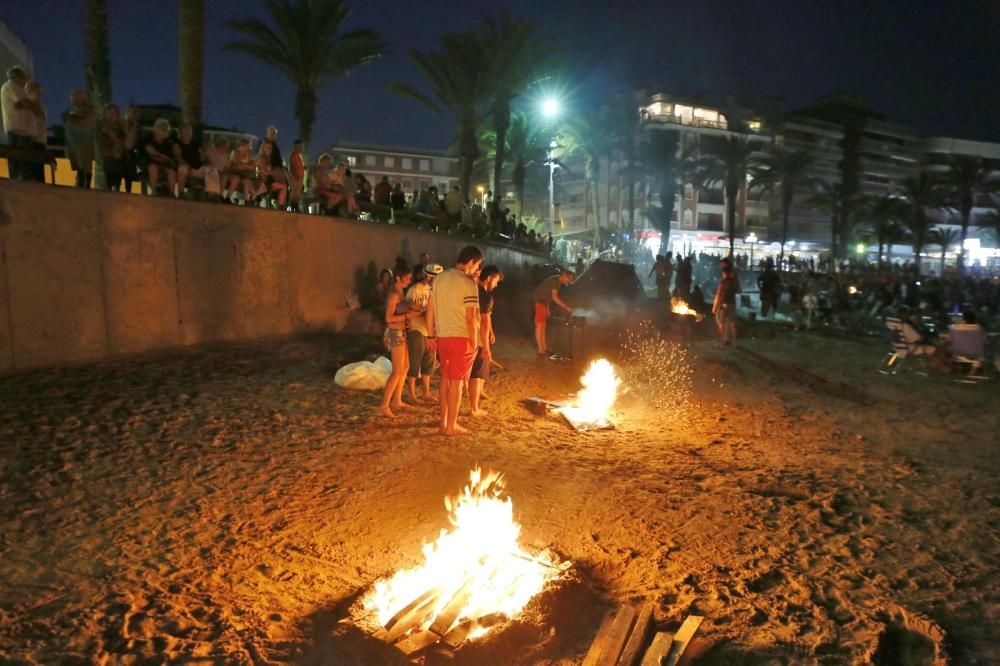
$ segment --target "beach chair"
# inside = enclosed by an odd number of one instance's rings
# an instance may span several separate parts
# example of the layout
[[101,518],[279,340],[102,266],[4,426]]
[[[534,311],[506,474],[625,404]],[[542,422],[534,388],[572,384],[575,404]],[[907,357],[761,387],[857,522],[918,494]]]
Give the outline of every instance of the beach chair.
[[951,363],[953,368],[963,372],[963,377],[955,381],[965,383],[977,383],[988,378],[984,372],[985,349],[986,337],[983,328],[976,324],[956,324],[949,329],[949,339],[951,347]]
[[[883,358],[879,368],[880,374],[895,375],[904,364],[906,359],[917,357],[927,358],[933,351],[933,347],[907,335],[903,321],[895,317],[886,317],[885,324],[888,334],[889,350]],[[926,377],[926,369],[916,371]]]

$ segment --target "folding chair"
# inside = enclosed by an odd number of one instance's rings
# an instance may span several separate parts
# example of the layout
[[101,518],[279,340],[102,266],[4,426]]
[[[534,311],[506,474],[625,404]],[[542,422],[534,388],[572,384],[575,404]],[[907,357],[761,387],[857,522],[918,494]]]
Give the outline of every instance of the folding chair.
[[885,324],[888,334],[889,350],[883,358],[879,368],[880,374],[895,375],[902,366],[905,359],[910,355],[911,349],[903,334],[903,325],[901,319],[894,317],[885,317]]
[[965,372],[964,376],[956,381],[964,383],[976,383],[987,379],[984,370],[985,348],[986,338],[984,330],[976,324],[956,324],[950,328],[949,337],[951,348],[951,359],[952,367]]

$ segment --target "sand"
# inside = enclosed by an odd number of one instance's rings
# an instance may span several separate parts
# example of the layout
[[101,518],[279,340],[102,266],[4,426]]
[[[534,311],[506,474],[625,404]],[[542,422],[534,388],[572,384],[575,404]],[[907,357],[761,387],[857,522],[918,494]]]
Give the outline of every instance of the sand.
[[[540,418],[519,405],[528,394],[559,398],[578,386],[579,367],[537,362],[525,340],[502,340],[497,354],[507,367],[488,387],[492,397],[471,436],[449,439],[436,435],[434,407],[419,408],[392,421],[373,417],[379,396],[335,387],[332,376],[339,365],[376,350],[370,341],[324,335],[183,350],[66,369],[35,371],[0,377],[0,660],[4,663],[77,664],[231,663],[236,664],[391,664],[390,656],[344,640],[341,621],[351,603],[377,578],[418,562],[421,544],[445,525],[444,496],[458,491],[474,464],[504,471],[527,545],[552,546],[574,562],[605,603],[652,600],[663,623],[677,623],[688,613],[704,614],[700,664],[1000,663],[997,532],[999,517],[997,382],[973,387],[911,374],[888,378],[874,372],[883,351],[877,342],[762,329],[762,339],[744,341],[739,351],[692,343],[696,390],[684,417],[645,406],[639,395],[623,398],[615,430],[579,434],[557,419]],[[578,664],[597,625],[594,620],[546,664]]]

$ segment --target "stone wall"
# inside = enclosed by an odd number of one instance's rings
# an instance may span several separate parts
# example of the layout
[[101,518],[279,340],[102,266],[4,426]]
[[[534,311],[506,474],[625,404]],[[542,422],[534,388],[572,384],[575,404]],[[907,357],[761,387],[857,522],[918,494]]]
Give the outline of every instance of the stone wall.
[[[391,265],[397,255],[415,262],[420,252],[428,252],[434,260],[449,266],[466,240],[392,225],[356,222],[331,218],[0,180],[0,370],[84,361],[210,341],[247,339],[322,329],[341,330],[350,312],[343,306],[348,292],[375,278],[378,268]],[[510,248],[481,244],[489,262],[499,263],[512,278],[546,262],[544,257]]]

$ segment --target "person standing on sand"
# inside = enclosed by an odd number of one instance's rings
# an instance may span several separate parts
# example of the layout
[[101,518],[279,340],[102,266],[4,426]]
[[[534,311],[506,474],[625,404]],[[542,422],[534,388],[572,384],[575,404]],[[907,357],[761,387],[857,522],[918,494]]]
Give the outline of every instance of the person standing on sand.
[[390,418],[396,416],[392,409],[407,409],[412,407],[402,401],[402,394],[409,365],[409,359],[407,345],[407,332],[411,317],[415,314],[403,297],[403,292],[410,284],[412,277],[410,269],[405,266],[397,266],[392,288],[387,297],[385,316],[386,328],[383,338],[384,345],[391,354],[392,372],[385,386],[378,412]]
[[558,291],[561,287],[572,282],[576,277],[574,271],[566,270],[560,274],[548,277],[537,287],[533,294],[536,350],[539,356],[548,355],[547,338],[547,321],[550,314],[550,307],[553,302],[569,312],[574,310],[559,297]]
[[462,382],[468,380],[479,343],[480,314],[477,288],[471,277],[479,268],[483,259],[483,252],[475,246],[467,246],[460,251],[455,267],[443,272],[436,278],[427,314],[428,332],[428,347],[432,352],[437,351],[441,365],[441,377],[439,393],[440,409],[440,428],[445,435],[452,436],[468,432],[457,424],[457,417],[461,396]]
[[416,385],[417,378],[421,379],[424,400],[430,402],[432,398],[430,385],[435,363],[434,354],[427,349],[427,339],[428,333],[426,312],[428,308],[434,280],[443,270],[442,265],[429,263],[419,267],[421,275],[417,273],[418,267],[414,267],[414,281],[406,292],[406,299],[414,313],[407,335],[407,344],[409,352],[410,367],[407,378],[408,393],[412,402],[417,402]]
[[742,291],[731,264],[725,262],[722,267],[722,276],[715,297],[712,311],[715,315],[720,337],[720,341],[722,345],[736,344],[736,294]]
[[484,413],[479,407],[480,398],[485,397],[484,388],[485,383],[489,378],[492,359],[492,347],[496,340],[493,328],[492,317],[494,306],[494,299],[492,293],[503,279],[503,274],[497,265],[488,265],[482,269],[478,283],[478,288],[480,312],[480,346],[472,368],[470,382],[470,403],[472,416],[478,416]]

